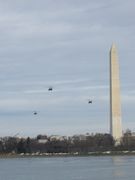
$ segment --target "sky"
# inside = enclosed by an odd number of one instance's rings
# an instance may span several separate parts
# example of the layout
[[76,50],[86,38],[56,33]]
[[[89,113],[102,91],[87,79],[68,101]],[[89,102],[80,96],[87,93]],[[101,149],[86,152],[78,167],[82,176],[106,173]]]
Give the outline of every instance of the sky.
[[[118,53],[120,69],[121,92],[122,106],[122,120],[123,130],[130,129],[135,132],[135,113],[134,109],[135,103],[135,87],[134,78],[135,56],[135,25],[134,21],[135,13],[135,4],[134,0],[59,0],[4,0],[0,0],[0,136],[13,136],[17,133],[21,136],[35,136],[38,134],[50,134],[69,135],[101,132],[102,133],[109,133],[109,53],[112,43],[116,44]],[[93,101],[92,105],[87,103],[89,99]],[[48,91],[49,86],[53,87],[53,91]],[[37,111],[38,115],[33,115],[33,111]]]

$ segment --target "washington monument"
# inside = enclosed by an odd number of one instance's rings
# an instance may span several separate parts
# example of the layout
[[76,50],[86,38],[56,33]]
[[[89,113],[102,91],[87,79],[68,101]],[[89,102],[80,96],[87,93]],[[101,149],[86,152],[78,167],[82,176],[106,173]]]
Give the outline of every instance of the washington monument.
[[120,90],[119,73],[119,66],[117,54],[116,46],[113,44],[110,51],[110,132],[114,139],[118,142],[120,142],[120,138],[122,137],[122,133],[121,116],[121,107],[120,94]]

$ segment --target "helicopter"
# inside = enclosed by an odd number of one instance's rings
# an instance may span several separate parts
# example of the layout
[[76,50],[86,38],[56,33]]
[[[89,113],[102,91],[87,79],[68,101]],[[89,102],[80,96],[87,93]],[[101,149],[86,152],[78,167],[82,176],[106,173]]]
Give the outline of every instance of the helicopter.
[[88,100],[88,104],[92,104],[92,100]]
[[54,88],[50,87],[49,86],[48,91],[52,91],[53,89]]
[[35,111],[32,113],[35,115],[37,115],[37,112]]

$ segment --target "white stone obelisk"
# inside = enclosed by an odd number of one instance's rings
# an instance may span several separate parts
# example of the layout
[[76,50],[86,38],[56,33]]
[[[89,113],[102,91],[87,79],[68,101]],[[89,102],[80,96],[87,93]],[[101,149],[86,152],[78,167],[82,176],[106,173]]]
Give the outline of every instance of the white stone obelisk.
[[119,143],[122,136],[122,132],[121,115],[121,107],[120,92],[120,88],[119,71],[119,65],[118,61],[117,52],[115,45],[113,44],[110,51],[110,132],[114,139]]

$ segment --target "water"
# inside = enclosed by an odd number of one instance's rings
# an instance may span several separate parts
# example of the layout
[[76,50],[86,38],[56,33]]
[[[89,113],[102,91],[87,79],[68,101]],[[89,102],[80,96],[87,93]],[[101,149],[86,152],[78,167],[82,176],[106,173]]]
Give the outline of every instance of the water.
[[135,157],[133,156],[120,156],[110,157],[101,156],[97,157],[61,157],[53,158],[55,157],[49,158],[26,158],[0,159],[0,180],[134,180],[135,178]]

